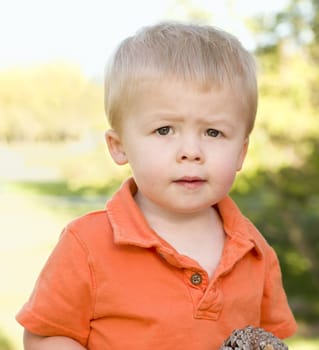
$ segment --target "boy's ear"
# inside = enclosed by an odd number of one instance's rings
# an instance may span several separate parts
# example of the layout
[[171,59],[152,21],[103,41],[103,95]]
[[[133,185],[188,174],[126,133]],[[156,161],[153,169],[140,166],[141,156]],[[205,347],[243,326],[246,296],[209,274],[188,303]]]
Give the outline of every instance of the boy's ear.
[[109,152],[115,163],[119,165],[123,165],[127,163],[128,161],[123,145],[121,141],[120,137],[116,131],[112,129],[109,130],[105,132],[105,141],[106,141]]
[[238,159],[237,170],[238,171],[240,171],[242,168],[245,158],[247,154],[249,143],[249,137],[247,137],[244,141],[241,152]]

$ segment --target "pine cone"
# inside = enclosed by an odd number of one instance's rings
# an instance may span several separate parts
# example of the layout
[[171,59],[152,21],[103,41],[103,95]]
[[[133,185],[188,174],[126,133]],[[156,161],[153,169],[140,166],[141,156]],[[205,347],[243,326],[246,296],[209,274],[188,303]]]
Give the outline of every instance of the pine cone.
[[251,326],[244,327],[246,328],[234,330],[230,336],[225,340],[222,346],[219,350],[288,350],[288,346],[281,341],[281,340],[271,333],[266,331],[261,328],[255,328]]

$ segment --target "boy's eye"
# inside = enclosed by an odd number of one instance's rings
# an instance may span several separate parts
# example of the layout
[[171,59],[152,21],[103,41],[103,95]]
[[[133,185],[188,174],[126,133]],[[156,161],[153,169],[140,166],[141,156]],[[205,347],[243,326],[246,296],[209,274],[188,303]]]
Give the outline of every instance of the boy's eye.
[[206,134],[211,137],[218,137],[221,133],[221,132],[215,129],[209,128],[211,129],[207,129]]
[[157,129],[156,128],[156,133],[163,136],[164,135],[168,135],[170,133],[171,129],[171,127],[167,126],[163,126],[165,127],[161,127]]

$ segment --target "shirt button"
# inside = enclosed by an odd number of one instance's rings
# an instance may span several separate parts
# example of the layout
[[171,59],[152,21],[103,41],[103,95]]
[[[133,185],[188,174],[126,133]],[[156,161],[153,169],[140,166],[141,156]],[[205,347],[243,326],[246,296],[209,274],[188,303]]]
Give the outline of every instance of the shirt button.
[[193,285],[197,285],[201,284],[202,280],[202,276],[198,273],[194,273],[191,277],[190,280]]

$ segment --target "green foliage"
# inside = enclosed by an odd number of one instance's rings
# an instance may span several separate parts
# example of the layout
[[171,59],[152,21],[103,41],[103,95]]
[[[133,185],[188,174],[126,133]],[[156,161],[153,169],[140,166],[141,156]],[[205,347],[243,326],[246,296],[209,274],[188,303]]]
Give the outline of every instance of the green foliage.
[[[257,123],[251,138],[251,148],[245,170],[239,177],[233,195],[244,211],[253,221],[277,251],[282,266],[283,278],[290,302],[297,318],[312,323],[318,323],[319,315],[319,265],[318,261],[319,247],[317,236],[319,224],[319,157],[319,120],[318,116],[319,96],[319,66],[313,63],[313,49],[319,43],[314,41],[308,43],[300,39],[301,29],[316,32],[319,7],[315,1],[292,0],[286,11],[255,22],[259,34],[264,34],[268,39],[260,44],[257,50],[257,58],[259,66],[260,102]],[[296,11],[301,5],[307,4],[316,11],[309,17],[308,12]],[[283,37],[277,30],[285,24],[289,29]]]
[[319,143],[318,139],[311,139],[307,141],[312,145],[312,152],[304,159],[302,164],[284,166],[279,169],[260,170],[252,177],[241,178],[250,184],[242,192],[239,185],[232,193],[246,214],[257,226],[276,250],[281,263],[284,283],[292,306],[298,318],[310,321],[318,321],[319,311],[318,293],[319,289],[319,265],[318,261],[319,247],[317,236],[319,220],[319,201],[318,197],[319,189],[318,179],[319,173],[319,163],[318,159]]
[[102,86],[94,82],[87,80],[77,68],[61,64],[50,65],[26,69],[13,69],[8,71],[0,72],[0,141],[51,140],[79,139],[88,128],[101,126],[103,119],[103,99]]

